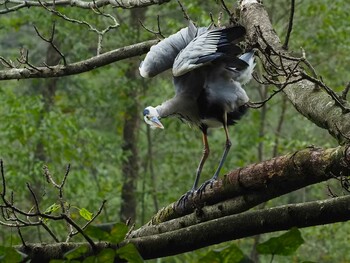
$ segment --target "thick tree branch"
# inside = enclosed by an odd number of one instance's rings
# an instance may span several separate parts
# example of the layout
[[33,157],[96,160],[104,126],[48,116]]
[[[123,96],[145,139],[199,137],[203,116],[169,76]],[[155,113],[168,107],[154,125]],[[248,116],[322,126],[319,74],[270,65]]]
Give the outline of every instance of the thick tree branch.
[[[54,1],[47,1],[44,3],[46,7],[57,6],[55,7],[61,6],[76,7],[84,9],[89,9],[98,8],[109,5],[119,8],[128,9],[140,7],[146,7],[151,5],[160,4],[158,5],[168,2],[172,0],[99,0],[93,1],[71,0],[56,0],[58,1],[52,0]],[[16,11],[22,8],[36,7],[40,7],[41,3],[38,1],[13,0],[6,0],[0,2],[0,6],[4,6],[4,8],[0,10],[0,14],[10,13],[11,12]]]
[[[128,239],[119,244],[111,244],[103,242],[96,243],[97,252],[104,248],[112,248],[116,249],[129,243],[133,243],[137,248],[144,259],[149,259],[163,257],[186,252],[222,242],[274,231],[285,230],[295,227],[300,228],[346,221],[350,219],[350,196],[344,196],[322,201],[317,201],[305,203],[281,206],[279,207],[247,212],[236,215],[232,215],[202,223],[186,228],[182,228],[175,231],[168,232],[161,234]],[[61,243],[52,245],[42,244],[28,244],[19,248],[20,251],[29,255],[33,262],[47,262],[51,259],[58,258],[63,258],[64,253],[81,245],[84,243]],[[87,255],[93,254],[91,250]]]
[[[173,203],[162,209],[152,218],[148,225],[156,225],[163,222],[186,215],[177,225],[170,223],[168,224],[175,228],[180,228],[192,225],[201,222],[248,210],[253,207],[272,198],[282,195],[309,185],[321,182],[336,177],[350,175],[350,149],[347,147],[339,147],[325,150],[318,148],[308,148],[294,153],[281,156],[256,164],[252,164],[242,168],[232,171],[214,183],[212,188],[208,187],[203,195],[196,194],[186,202],[184,207],[176,205],[178,203]],[[131,236],[139,236],[138,232],[148,231],[149,228],[145,227],[131,233]]]
[[[302,80],[286,86],[283,91],[297,110],[311,121],[320,127],[328,130],[331,135],[341,144],[348,142],[350,137],[350,113],[345,113],[343,108],[323,89],[319,89],[315,88],[315,83],[304,77]],[[294,67],[295,63],[304,59],[293,59],[283,48],[279,38],[272,26],[267,13],[263,5],[254,0],[244,0],[241,4],[241,11],[242,21],[247,30],[247,37],[252,46],[257,46],[263,53],[262,61],[265,69],[278,68],[281,72]],[[299,72],[303,72],[302,68],[298,67]],[[297,75],[294,78],[301,77]]]
[[151,40],[136,44],[135,44],[110,51],[94,57],[81,61],[65,65],[60,65],[47,67],[23,68],[13,68],[6,70],[0,70],[0,80],[20,79],[35,78],[44,78],[61,77],[71,75],[78,74],[92,70],[112,63],[121,60],[144,54],[149,50],[151,46],[158,42],[158,40]]

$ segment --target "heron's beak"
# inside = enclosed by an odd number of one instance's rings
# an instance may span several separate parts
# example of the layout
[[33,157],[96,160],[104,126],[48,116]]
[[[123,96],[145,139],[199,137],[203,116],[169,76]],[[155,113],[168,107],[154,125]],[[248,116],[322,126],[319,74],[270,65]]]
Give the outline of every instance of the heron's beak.
[[164,127],[157,117],[152,117],[149,121],[149,123],[152,129],[153,128],[157,128],[164,129]]

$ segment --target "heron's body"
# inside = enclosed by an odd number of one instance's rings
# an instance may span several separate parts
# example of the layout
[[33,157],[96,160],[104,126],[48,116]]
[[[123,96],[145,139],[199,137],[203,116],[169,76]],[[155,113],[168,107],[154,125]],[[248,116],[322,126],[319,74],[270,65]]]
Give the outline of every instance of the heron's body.
[[244,28],[239,26],[230,28],[218,29],[195,28],[192,23],[188,28],[183,29],[151,48],[140,68],[141,75],[147,77],[156,75],[171,67],[174,76],[175,96],[155,107],[147,107],[144,112],[146,122],[152,126],[152,118],[157,121],[155,127],[163,128],[158,119],[170,116],[177,116],[195,126],[199,127],[203,134],[204,153],[197,170],[197,176],[192,191],[197,188],[198,181],[203,165],[209,154],[209,146],[207,140],[207,128],[223,127],[226,135],[226,147],[218,168],[213,178],[214,181],[217,177],[231,145],[228,134],[227,126],[233,124],[246,112],[249,99],[242,85],[249,81],[254,67],[254,58],[252,52],[244,54],[238,58],[241,50],[236,44],[242,39],[245,33]]

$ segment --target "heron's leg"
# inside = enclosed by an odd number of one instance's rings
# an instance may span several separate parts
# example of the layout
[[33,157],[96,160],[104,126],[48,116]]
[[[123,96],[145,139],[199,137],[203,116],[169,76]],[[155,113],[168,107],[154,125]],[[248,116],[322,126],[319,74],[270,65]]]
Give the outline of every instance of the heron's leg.
[[199,187],[197,191],[201,194],[205,191],[206,186],[210,184],[212,187],[213,182],[216,181],[220,173],[222,167],[225,161],[232,144],[231,143],[229,136],[227,122],[227,117],[225,114],[224,123],[224,129],[226,137],[226,139],[225,148],[216,171],[211,179],[205,182]]
[[218,177],[222,167],[226,159],[228,153],[230,149],[232,144],[229,137],[228,128],[226,122],[224,126],[224,127],[226,138],[225,148],[223,154],[219,163],[219,165],[215,173],[212,178],[212,180],[217,180]]
[[188,200],[189,196],[192,196],[196,189],[197,189],[198,183],[201,173],[203,167],[205,162],[209,155],[210,149],[209,151],[209,146],[207,136],[207,127],[203,127],[205,128],[201,128],[202,132],[202,137],[204,148],[202,157],[197,168],[195,180],[192,188],[188,192],[181,196],[179,200],[178,201],[177,205],[180,206],[184,207],[187,200]]
[[208,157],[210,152],[207,136],[207,129],[202,129],[202,136],[204,148],[203,150],[203,154],[199,164],[197,168],[196,175],[193,187],[192,186],[192,190],[196,190],[198,185],[198,183],[201,173],[204,164]]

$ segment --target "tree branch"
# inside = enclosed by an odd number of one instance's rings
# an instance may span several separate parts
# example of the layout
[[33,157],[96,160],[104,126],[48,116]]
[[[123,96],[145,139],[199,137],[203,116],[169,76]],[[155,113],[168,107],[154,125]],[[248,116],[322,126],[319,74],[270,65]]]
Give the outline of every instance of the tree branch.
[[[295,83],[286,86],[283,91],[294,106],[301,114],[320,127],[328,130],[331,135],[338,140],[339,144],[344,144],[349,141],[350,135],[350,113],[343,112],[344,109],[327,93],[321,89],[315,89],[314,83],[302,76],[303,79]],[[284,50],[278,37],[270,22],[269,17],[263,5],[254,0],[244,0],[241,4],[241,13],[243,25],[246,27],[248,40],[250,41],[252,46],[258,47],[264,55],[260,57],[265,68],[269,69],[272,67],[276,70],[283,72],[283,68],[285,69],[292,68],[299,59],[293,58]],[[286,78],[280,73],[278,73],[279,80]],[[257,27],[262,33],[257,32]],[[349,105],[342,101],[343,105]],[[303,71],[298,66],[298,70]],[[298,74],[296,78],[300,77]]]
[[[281,156],[260,163],[254,164],[232,171],[214,183],[212,188],[207,188],[203,195],[195,194],[189,198],[184,206],[178,206],[176,202],[160,210],[151,220],[147,225],[156,225],[163,222],[186,215],[180,223],[179,227],[172,225],[176,228],[186,227],[197,223],[240,212],[245,211],[259,204],[268,200],[312,184],[318,183],[332,178],[350,174],[350,148],[346,147],[338,147],[324,150],[320,148],[308,148],[294,153]],[[137,231],[143,231],[142,227],[130,236],[138,236]]]
[[[250,211],[236,215],[227,216],[222,218],[202,223],[186,228],[160,234],[128,239],[119,244],[111,244],[104,242],[96,243],[97,252],[104,248],[110,248],[117,249],[129,243],[134,244],[143,258],[148,259],[157,258],[182,253],[226,241],[238,239],[264,233],[285,230],[295,227],[301,228],[338,222],[343,222],[350,219],[350,196],[345,196],[322,201],[317,201],[305,203],[288,205],[254,211]],[[22,252],[28,255],[32,262],[47,262],[51,259],[58,258],[63,258],[64,253],[87,243],[60,243],[51,245],[43,244],[29,244],[17,248]],[[91,249],[87,254],[87,256],[92,253]]]
[[[99,0],[93,1],[71,0],[56,0],[52,1],[47,1],[43,4],[48,7],[54,6],[59,7],[59,6],[76,7],[84,9],[100,8],[109,5],[113,7],[127,9],[142,7],[146,7],[152,5],[159,4],[157,5],[172,1],[170,0],[141,0],[143,1],[137,0]],[[4,14],[16,11],[23,8],[38,7],[42,5],[37,1],[15,0],[7,0],[0,2],[0,6],[3,4],[4,8],[0,10],[0,14]],[[9,8],[8,5],[12,5]]]
[[65,65],[61,65],[46,67],[35,67],[35,69],[29,68],[13,68],[5,70],[0,70],[0,80],[20,79],[35,78],[44,78],[61,77],[71,75],[78,74],[92,70],[112,63],[118,61],[128,58],[141,55],[147,52],[150,48],[150,47],[158,42],[158,40],[151,40],[136,44],[135,44],[110,51],[94,57],[81,61]]

